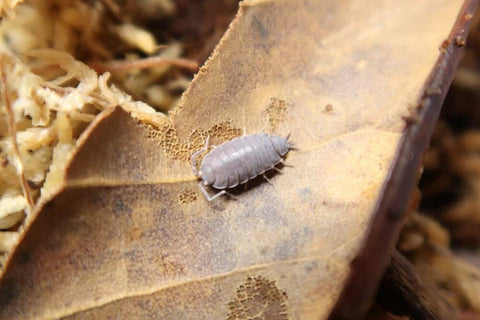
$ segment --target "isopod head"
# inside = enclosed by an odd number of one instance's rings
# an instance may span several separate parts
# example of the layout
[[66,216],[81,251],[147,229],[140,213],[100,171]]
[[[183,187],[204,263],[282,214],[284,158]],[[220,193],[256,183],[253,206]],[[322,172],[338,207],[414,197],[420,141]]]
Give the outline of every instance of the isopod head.
[[290,148],[290,143],[289,145],[288,138],[290,136],[284,137],[278,136],[276,135],[272,135],[274,136],[270,136],[270,139],[276,152],[282,157],[288,152]]
[[201,177],[204,182],[205,185],[210,185],[214,183],[215,179],[215,175],[210,166],[202,166],[200,173]]

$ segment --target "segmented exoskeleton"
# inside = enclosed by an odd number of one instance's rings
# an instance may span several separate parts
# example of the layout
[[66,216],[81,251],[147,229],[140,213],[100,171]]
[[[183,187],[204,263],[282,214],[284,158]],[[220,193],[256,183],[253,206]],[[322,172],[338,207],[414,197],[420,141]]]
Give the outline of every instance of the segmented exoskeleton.
[[[291,144],[288,141],[289,136],[283,137],[276,135],[270,135],[266,133],[256,133],[235,138],[220,145],[211,150],[204,158],[199,171],[197,170],[195,159],[200,153],[205,152],[208,148],[209,137],[207,137],[206,145],[200,150],[194,153],[191,158],[193,173],[203,180],[198,183],[201,190],[209,202],[227,193],[225,189],[232,188],[244,183],[271,169],[275,169],[278,163],[283,162],[283,158],[291,148]],[[205,186],[210,186],[221,191],[211,197],[205,189]]]

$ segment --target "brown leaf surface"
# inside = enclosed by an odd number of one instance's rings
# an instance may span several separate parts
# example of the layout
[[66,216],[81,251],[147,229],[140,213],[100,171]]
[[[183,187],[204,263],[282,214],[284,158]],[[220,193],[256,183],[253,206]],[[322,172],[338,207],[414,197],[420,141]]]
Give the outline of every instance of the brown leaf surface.
[[[304,1],[278,1],[244,1],[238,16],[210,60],[197,77],[174,114],[158,129],[136,122],[120,108],[105,111],[82,138],[79,149],[68,170],[64,190],[42,206],[10,261],[0,284],[0,318],[92,318],[249,319],[326,318],[339,295],[349,270],[349,264],[362,244],[381,187],[388,171],[410,108],[418,104],[424,84],[440,54],[439,46],[448,35],[462,4],[461,0],[392,1],[374,2]],[[297,149],[289,153],[287,160],[291,165],[272,177],[273,186],[256,179],[247,190],[235,190],[239,201],[222,198],[209,204],[199,192],[189,165],[189,155],[201,147],[207,134],[215,145],[241,134],[244,126],[249,134],[263,130],[284,135],[290,132]]]

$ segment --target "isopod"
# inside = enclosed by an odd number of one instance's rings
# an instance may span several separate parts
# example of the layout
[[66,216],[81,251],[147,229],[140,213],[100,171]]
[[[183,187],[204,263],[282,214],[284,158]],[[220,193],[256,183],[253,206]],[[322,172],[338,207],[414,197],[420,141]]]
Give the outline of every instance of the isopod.
[[[201,153],[205,152],[208,148],[209,136],[207,139],[205,146],[196,152],[191,157],[191,161],[193,173],[202,180],[199,183],[200,190],[209,202],[227,193],[225,189],[233,188],[248,181],[269,170],[276,169],[276,165],[281,162],[292,146],[288,141],[290,135],[283,137],[276,135],[272,135],[265,133],[255,133],[248,135],[238,137],[224,143],[214,148],[204,158],[198,171],[197,169],[195,159]],[[209,195],[205,188],[206,186],[210,186],[221,191],[212,196]]]

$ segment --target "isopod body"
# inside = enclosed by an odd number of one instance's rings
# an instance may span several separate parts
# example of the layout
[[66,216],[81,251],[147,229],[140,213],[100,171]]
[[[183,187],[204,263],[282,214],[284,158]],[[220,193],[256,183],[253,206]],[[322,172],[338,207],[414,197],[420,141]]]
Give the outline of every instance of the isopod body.
[[[225,189],[236,187],[238,185],[244,183],[273,168],[281,162],[291,147],[288,141],[288,137],[283,137],[276,135],[272,135],[265,133],[257,133],[235,138],[220,145],[209,152],[204,158],[200,167],[200,171],[196,171],[195,158],[198,154],[207,150],[207,146],[192,155],[192,167],[196,175],[202,179],[199,185],[206,198],[210,201],[219,196],[226,193]],[[211,198],[203,187],[209,185],[221,191]]]

